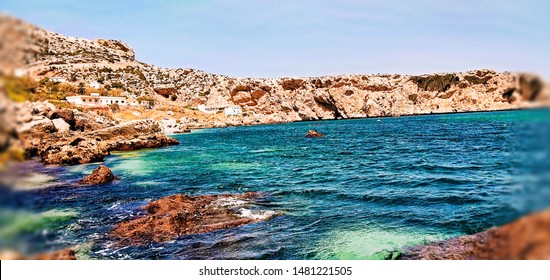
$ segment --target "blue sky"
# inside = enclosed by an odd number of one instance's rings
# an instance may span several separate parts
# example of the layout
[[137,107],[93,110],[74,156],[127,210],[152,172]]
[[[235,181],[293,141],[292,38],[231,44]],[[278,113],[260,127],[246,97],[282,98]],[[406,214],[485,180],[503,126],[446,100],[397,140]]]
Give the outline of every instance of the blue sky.
[[550,76],[550,3],[543,1],[485,1],[481,0],[449,1],[362,1],[352,0],[334,1],[262,0],[200,1],[38,1],[2,0],[0,10],[45,28],[65,35],[88,38],[115,38],[128,43],[135,51],[138,60],[163,67],[188,67],[231,76],[246,77],[312,76],[353,73],[371,74],[384,73],[416,74],[459,71],[487,68],[503,71],[528,71],[538,73],[548,80]]

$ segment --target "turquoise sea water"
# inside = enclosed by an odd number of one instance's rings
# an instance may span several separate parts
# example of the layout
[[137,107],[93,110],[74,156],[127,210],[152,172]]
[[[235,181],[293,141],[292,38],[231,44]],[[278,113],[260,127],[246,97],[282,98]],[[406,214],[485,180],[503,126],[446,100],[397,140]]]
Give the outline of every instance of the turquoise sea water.
[[[80,257],[104,259],[381,259],[408,246],[474,233],[511,221],[521,216],[550,206],[549,161],[550,110],[502,112],[311,122],[204,130],[177,136],[182,145],[164,148],[113,154],[104,162],[121,179],[111,184],[95,187],[78,187],[73,183],[91,172],[98,164],[69,167],[29,167],[29,173],[38,170],[54,177],[48,176],[47,189],[36,186],[17,191],[2,189],[0,203],[0,246],[14,248],[28,253],[77,246]],[[186,236],[170,242],[120,247],[108,236],[115,223],[141,215],[140,207],[153,200],[176,193],[195,195],[215,193],[240,193],[254,190],[266,194],[256,205],[262,209],[284,213],[267,221],[210,233]],[[303,137],[310,128],[326,134],[324,138],[310,139]]]

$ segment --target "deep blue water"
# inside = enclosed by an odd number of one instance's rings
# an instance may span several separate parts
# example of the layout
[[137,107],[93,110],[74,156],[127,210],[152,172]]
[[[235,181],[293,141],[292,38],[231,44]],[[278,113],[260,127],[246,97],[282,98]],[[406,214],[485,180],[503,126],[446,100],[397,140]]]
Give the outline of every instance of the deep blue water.
[[[109,185],[94,187],[76,187],[74,182],[91,172],[98,164],[91,164],[72,167],[42,167],[38,165],[27,167],[30,171],[37,170],[55,177],[28,177],[40,188],[20,191],[2,190],[0,217],[0,246],[11,247],[28,253],[77,246],[80,257],[111,259],[354,259],[384,258],[385,252],[398,251],[404,247],[481,231],[513,220],[521,216],[550,206],[549,161],[550,110],[544,110],[502,112],[311,122],[201,130],[190,134],[174,136],[181,141],[181,145],[164,148],[113,154],[104,162],[121,179]],[[140,207],[153,200],[172,194],[242,193],[249,190],[267,194],[257,203],[259,208],[285,213],[267,221],[205,234],[186,236],[170,242],[150,244],[142,247],[120,247],[108,236],[115,223],[140,215]],[[310,128],[326,134],[324,138],[310,139],[303,137]]]

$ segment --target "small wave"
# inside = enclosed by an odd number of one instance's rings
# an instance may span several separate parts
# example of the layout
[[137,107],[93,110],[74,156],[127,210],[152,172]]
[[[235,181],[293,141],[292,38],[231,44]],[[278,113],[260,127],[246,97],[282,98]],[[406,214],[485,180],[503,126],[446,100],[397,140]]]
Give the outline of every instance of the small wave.
[[112,210],[119,209],[121,205],[121,203],[119,202],[117,202],[111,205],[111,206],[106,209],[108,210]]
[[244,208],[239,208],[238,210],[240,214],[238,215],[244,218],[250,218],[256,220],[266,220],[271,218],[277,215],[278,213],[274,211],[270,210],[255,210]]

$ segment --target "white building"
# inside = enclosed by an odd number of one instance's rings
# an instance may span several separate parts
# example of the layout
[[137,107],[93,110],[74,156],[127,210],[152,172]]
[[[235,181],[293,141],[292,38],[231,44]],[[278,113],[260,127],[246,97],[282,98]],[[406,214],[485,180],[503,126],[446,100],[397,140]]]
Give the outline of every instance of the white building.
[[232,105],[228,105],[210,106],[202,105],[202,104],[197,106],[197,109],[202,112],[210,114],[214,114],[223,112],[227,116],[235,115],[239,115],[242,113],[242,109],[240,106]]
[[210,114],[214,114],[223,111],[227,106],[228,105],[218,106],[207,106],[202,104],[197,106],[197,109],[202,112]]
[[88,84],[91,88],[98,89],[99,89],[101,85],[97,82],[95,81],[92,82]]
[[226,116],[233,116],[242,114],[242,108],[239,106],[229,106],[224,109],[224,112]]
[[75,96],[70,96],[66,97],[67,102],[79,105],[86,106],[105,106],[114,104],[118,104],[124,106],[128,105],[126,98],[124,97],[101,96],[97,93],[92,93],[88,96],[83,95]]
[[64,78],[59,76],[53,76],[49,78],[49,81],[56,83],[63,83],[68,81]]
[[28,73],[27,69],[23,68],[16,68],[14,71],[14,76],[18,77],[19,78],[26,76]]

